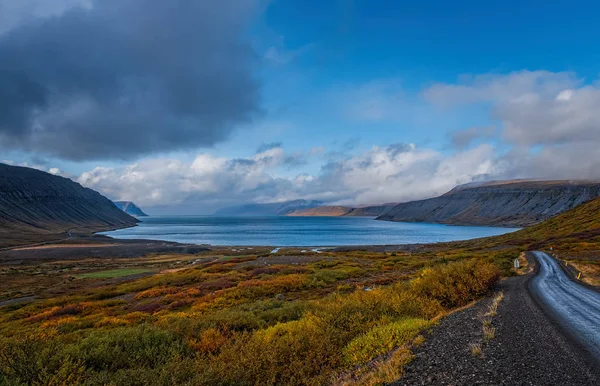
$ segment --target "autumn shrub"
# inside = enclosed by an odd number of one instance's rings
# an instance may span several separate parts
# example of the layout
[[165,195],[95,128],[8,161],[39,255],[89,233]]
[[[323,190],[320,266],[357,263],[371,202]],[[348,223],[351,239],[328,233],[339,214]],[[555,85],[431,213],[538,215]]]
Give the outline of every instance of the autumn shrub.
[[200,284],[200,288],[205,289],[203,290],[214,291],[224,289],[232,287],[234,287],[238,284],[233,280],[228,278],[219,278],[217,279],[211,280],[204,282]]
[[284,384],[289,385],[320,385],[327,384],[333,370],[340,366],[339,348],[331,339],[327,332],[322,320],[312,314],[299,320],[291,322],[278,324],[272,327],[239,337],[232,343],[221,349],[221,353],[208,364],[210,370],[206,373],[213,376],[205,379],[205,384],[276,385]]
[[135,298],[136,300],[147,298],[152,298],[168,294],[172,294],[176,292],[177,290],[176,288],[160,287],[158,288],[152,288],[141,292],[136,295]]
[[423,319],[409,318],[379,326],[374,327],[364,334],[360,335],[351,341],[343,350],[343,355],[346,363],[352,365],[363,364],[380,356],[389,352],[399,346],[406,344],[422,330],[432,324],[428,321]]
[[327,269],[323,269],[316,272],[313,276],[316,280],[324,282],[328,284],[334,283],[340,280],[346,279],[351,276],[348,273],[341,270]]
[[190,355],[192,351],[190,347],[175,335],[167,331],[146,325],[131,327],[122,327],[104,330],[97,330],[90,333],[76,344],[68,348],[67,353],[70,357],[77,358],[89,369],[93,371],[116,371],[121,369],[140,368],[153,368],[161,366],[170,361],[173,357]]
[[208,328],[200,333],[198,338],[192,339],[190,341],[192,348],[198,352],[204,354],[213,354],[217,353],[220,349],[228,340],[227,331],[213,328]]
[[0,384],[13,385],[77,385],[83,381],[86,369],[81,360],[62,354],[58,342],[46,334],[35,333],[9,338],[0,338]]
[[421,272],[419,276],[411,282],[411,289],[416,293],[439,301],[444,307],[449,308],[465,305],[469,302],[482,296],[487,293],[500,276],[500,272],[497,266],[489,262],[474,259],[470,259],[425,269]]

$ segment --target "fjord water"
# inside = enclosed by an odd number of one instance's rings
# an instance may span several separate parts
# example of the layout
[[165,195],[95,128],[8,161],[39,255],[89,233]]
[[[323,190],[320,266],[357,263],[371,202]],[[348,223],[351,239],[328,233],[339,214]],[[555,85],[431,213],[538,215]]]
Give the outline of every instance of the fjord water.
[[209,244],[222,246],[313,246],[376,245],[426,243],[461,240],[498,235],[517,230],[517,228],[454,226],[435,224],[391,222],[385,221],[377,221],[372,218],[360,217],[297,217],[275,216],[246,217],[204,216],[153,216],[141,219],[141,223],[136,227],[101,233],[117,238],[126,239],[144,239],[161,240],[195,244]]

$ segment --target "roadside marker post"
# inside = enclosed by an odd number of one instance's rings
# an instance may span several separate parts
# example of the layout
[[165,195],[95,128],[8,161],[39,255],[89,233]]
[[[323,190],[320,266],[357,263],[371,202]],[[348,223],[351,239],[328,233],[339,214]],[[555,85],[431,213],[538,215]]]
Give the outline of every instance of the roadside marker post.
[[519,261],[520,260],[516,259],[514,261],[514,268],[517,269],[518,269],[520,265],[519,266]]
[[579,272],[577,278],[577,280],[580,280],[581,278],[581,272]]

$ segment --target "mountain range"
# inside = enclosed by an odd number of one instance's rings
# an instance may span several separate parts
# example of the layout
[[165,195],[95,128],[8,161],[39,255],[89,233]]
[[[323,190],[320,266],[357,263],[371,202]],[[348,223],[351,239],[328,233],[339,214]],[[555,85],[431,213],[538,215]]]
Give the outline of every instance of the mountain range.
[[320,201],[299,199],[291,201],[273,203],[251,204],[246,204],[228,207],[217,210],[214,214],[217,215],[254,216],[273,215],[288,215],[291,213],[302,210],[323,206],[325,204]]
[[438,197],[396,204],[387,204],[364,207],[326,206],[298,210],[288,214],[292,216],[372,216],[379,220],[403,222],[419,222],[461,225],[475,225],[521,227],[535,224],[572,208],[584,202],[600,196],[600,181],[590,181],[580,180],[576,181],[560,180],[551,181],[529,180],[511,180],[509,181],[493,181],[461,185]]

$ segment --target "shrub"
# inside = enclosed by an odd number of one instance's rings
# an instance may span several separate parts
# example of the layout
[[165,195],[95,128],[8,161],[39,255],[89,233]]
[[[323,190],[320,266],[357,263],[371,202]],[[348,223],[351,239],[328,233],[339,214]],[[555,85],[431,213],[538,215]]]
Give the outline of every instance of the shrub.
[[499,270],[496,265],[488,262],[474,259],[450,263],[432,268],[428,268],[423,270],[418,278],[414,279],[411,283],[412,290],[419,294],[439,301],[444,307],[449,308],[465,305],[471,301],[480,297],[487,293],[499,278],[500,274]]
[[5,384],[3,380],[9,380],[16,385],[26,384],[31,385],[75,385],[81,383],[86,369],[81,360],[66,356],[62,354],[56,341],[47,335],[27,334],[27,335],[11,338],[0,339],[0,384]]
[[152,368],[163,365],[172,358],[179,355],[187,355],[191,353],[191,348],[172,333],[145,325],[133,327],[123,327],[112,329],[94,331],[68,350],[70,356],[82,360],[86,367],[98,371],[116,371],[120,369],[127,369],[136,367],[147,368]]
[[373,328],[366,333],[355,338],[344,348],[343,355],[346,363],[352,365],[363,364],[377,357],[387,353],[399,346],[406,344],[422,330],[430,325],[430,322],[423,319],[410,318],[376,327]]
[[317,317],[310,315],[300,320],[281,324],[257,332],[251,335],[242,335],[232,343],[222,348],[220,355],[209,364],[214,378],[205,380],[206,384],[277,385],[281,384],[292,385],[320,385],[328,383],[332,370],[339,366],[339,348],[331,339],[321,320]]

